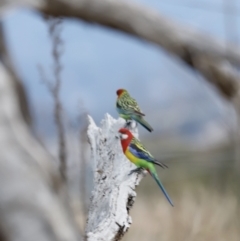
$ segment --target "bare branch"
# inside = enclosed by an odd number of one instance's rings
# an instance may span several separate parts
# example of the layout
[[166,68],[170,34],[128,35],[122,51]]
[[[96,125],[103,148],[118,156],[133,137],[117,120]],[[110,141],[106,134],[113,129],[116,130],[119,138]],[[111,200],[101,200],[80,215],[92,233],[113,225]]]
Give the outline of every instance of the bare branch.
[[88,127],[87,120],[87,116],[86,112],[83,112],[79,119],[83,125],[80,130],[79,134],[80,154],[80,189],[82,205],[84,219],[86,220],[88,208],[88,194],[86,189],[87,187],[87,161],[86,154],[88,146],[87,133]]
[[65,182],[67,179],[67,171],[66,150],[64,128],[62,117],[62,108],[59,94],[60,94],[61,79],[61,75],[62,67],[60,61],[60,59],[62,51],[63,43],[60,34],[62,26],[61,23],[61,19],[57,18],[52,18],[50,17],[48,21],[49,25],[49,33],[52,40],[53,47],[52,49],[52,53],[54,61],[54,70],[55,84],[53,87],[52,93],[53,95],[55,104],[54,111],[55,120],[57,128],[59,145],[59,152],[60,168],[60,172]]
[[50,16],[45,16],[48,23],[49,29],[49,34],[52,41],[52,54],[54,62],[53,69],[54,77],[54,81],[49,80],[46,76],[42,67],[38,66],[39,71],[41,78],[43,82],[47,87],[51,94],[54,100],[54,117],[57,129],[58,139],[58,144],[59,152],[58,150],[60,165],[60,172],[64,181],[68,180],[67,179],[67,169],[66,144],[66,140],[64,130],[64,126],[62,116],[62,107],[60,99],[61,76],[62,68],[60,61],[61,56],[63,51],[63,42],[60,36],[62,26],[61,22],[63,21],[59,18],[54,18]]
[[[86,21],[100,24],[112,28],[117,29],[137,37],[147,40],[156,44],[183,60],[186,64],[198,71],[223,94],[224,98],[231,99],[236,95],[239,88],[239,83],[240,75],[232,68],[231,72],[226,72],[222,66],[229,63],[239,67],[240,65],[240,48],[235,45],[226,44],[225,42],[213,38],[207,34],[184,26],[162,15],[156,11],[147,7],[131,1],[121,0],[122,1],[112,0],[33,0],[25,0],[19,1],[13,0],[9,2],[0,3],[0,7],[12,6],[13,4],[17,5],[27,5],[37,9],[43,13],[55,16],[72,17],[81,19]],[[226,45],[228,47],[226,52]]]

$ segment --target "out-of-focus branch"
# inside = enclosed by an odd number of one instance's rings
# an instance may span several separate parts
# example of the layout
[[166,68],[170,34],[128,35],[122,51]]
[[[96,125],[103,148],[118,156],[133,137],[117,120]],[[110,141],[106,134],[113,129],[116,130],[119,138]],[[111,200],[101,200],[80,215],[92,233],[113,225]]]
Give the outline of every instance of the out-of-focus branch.
[[80,154],[80,189],[82,205],[83,215],[84,213],[84,219],[86,220],[88,208],[88,202],[87,197],[88,199],[87,186],[87,159],[86,154],[88,146],[88,141],[87,134],[88,124],[86,123],[87,119],[87,115],[86,112],[83,112],[79,118],[82,124],[82,128],[80,130],[79,134]]
[[1,60],[3,64],[8,71],[8,72],[11,76],[10,80],[14,82],[13,83],[17,92],[18,104],[20,108],[23,117],[26,122],[30,125],[31,125],[31,117],[26,93],[23,87],[18,75],[17,75],[15,70],[10,56],[8,50],[7,45],[5,40],[4,27],[2,22],[0,19],[0,50]]
[[51,38],[52,42],[52,54],[54,62],[53,66],[54,80],[55,81],[51,81],[47,79],[42,68],[40,66],[39,70],[43,81],[48,88],[54,100],[54,117],[57,129],[58,139],[58,144],[59,152],[58,150],[60,165],[60,172],[64,181],[68,180],[67,179],[67,166],[66,145],[66,141],[62,116],[62,107],[60,99],[61,75],[62,67],[60,62],[60,58],[62,53],[63,43],[60,34],[62,26],[61,23],[61,19],[58,18],[46,17],[48,23],[49,29],[49,34]]
[[[229,44],[226,52],[225,42],[213,38],[207,34],[184,26],[162,15],[156,11],[147,7],[131,1],[121,0],[122,1],[112,0],[33,0],[17,1],[11,0],[10,4],[21,4],[33,7],[44,13],[55,16],[74,17],[90,22],[96,23],[119,30],[140,38],[157,44],[169,52],[180,58],[187,64],[198,71],[211,83],[216,87],[225,98],[230,99],[238,93],[240,76],[233,66],[240,67],[240,47]],[[1,6],[12,6],[5,2]]]
[[66,193],[59,174],[53,166],[53,162],[50,155],[46,151],[32,136],[28,126],[23,120],[19,108],[17,97],[11,77],[1,63],[0,66],[0,134],[1,132],[0,144],[0,237],[4,241],[43,241],[62,241],[66,240],[77,241],[82,240],[74,222],[70,209],[66,203]]
[[57,18],[53,18],[52,20],[51,18],[47,21],[49,21],[49,33],[51,37],[53,46],[52,47],[52,53],[54,61],[54,67],[55,85],[53,88],[52,94],[53,94],[55,102],[54,114],[58,132],[59,149],[60,171],[64,180],[66,181],[67,179],[67,167],[66,146],[66,142],[64,132],[64,126],[62,116],[62,108],[60,98],[61,75],[62,67],[60,61],[61,53],[63,46],[63,44],[60,35],[62,25],[61,24],[61,19]]

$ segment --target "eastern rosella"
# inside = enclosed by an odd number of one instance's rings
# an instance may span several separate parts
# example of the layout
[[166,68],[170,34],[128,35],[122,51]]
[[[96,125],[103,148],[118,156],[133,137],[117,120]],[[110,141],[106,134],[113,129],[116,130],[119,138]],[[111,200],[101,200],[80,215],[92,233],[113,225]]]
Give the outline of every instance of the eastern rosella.
[[129,130],[122,127],[119,131],[119,135],[121,140],[121,144],[123,152],[128,159],[138,167],[130,172],[130,174],[134,172],[139,172],[143,170],[146,169],[155,180],[167,199],[173,207],[173,203],[159,179],[155,168],[154,164],[158,165],[163,168],[167,167],[164,163],[160,162],[154,158],[150,152],[146,150],[146,149],[137,138],[135,138]]
[[116,107],[118,114],[119,112],[120,117],[124,118],[126,121],[130,120],[134,120],[140,124],[148,130],[149,132],[153,131],[153,128],[144,120],[143,116],[145,116],[145,114],[141,112],[141,111],[135,99],[133,99],[130,95],[127,90],[124,89],[120,89],[116,91],[118,97],[116,103]]

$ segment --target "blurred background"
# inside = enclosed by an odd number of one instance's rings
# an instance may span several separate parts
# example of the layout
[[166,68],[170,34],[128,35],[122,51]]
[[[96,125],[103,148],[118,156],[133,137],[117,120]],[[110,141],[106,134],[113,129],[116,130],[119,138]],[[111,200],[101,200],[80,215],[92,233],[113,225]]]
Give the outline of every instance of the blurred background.
[[[75,20],[63,20],[61,33],[63,53],[61,59],[63,69],[60,95],[63,108],[64,123],[67,137],[68,169],[69,180],[77,197],[80,193],[79,160],[80,151],[77,143],[79,131],[84,135],[87,123],[86,114],[91,115],[98,125],[106,112],[117,118],[117,112],[115,111],[116,89],[125,88],[136,98],[148,121],[154,127],[154,132],[150,134],[139,126],[140,139],[157,158],[164,161],[169,166],[169,170],[159,170],[159,176],[175,204],[174,209],[169,205],[152,179],[147,175],[137,189],[137,200],[131,212],[133,223],[124,240],[154,241],[159,240],[169,241],[176,240],[210,240],[240,240],[240,193],[238,185],[240,179],[239,160],[237,156],[236,138],[237,120],[233,107],[209,84],[201,76],[161,49],[154,45],[113,30]],[[18,9],[8,13],[3,22],[6,33],[6,41],[15,67],[26,89],[33,121],[32,127],[35,134],[54,156],[57,156],[57,137],[53,114],[54,105],[51,94],[41,79],[37,66],[40,64],[51,79],[53,60],[51,54],[51,43],[46,22],[38,13],[25,9]],[[239,44],[240,32],[240,0],[137,0],[177,21],[218,38]],[[91,189],[91,165],[84,137],[82,138],[87,162],[86,201]]]

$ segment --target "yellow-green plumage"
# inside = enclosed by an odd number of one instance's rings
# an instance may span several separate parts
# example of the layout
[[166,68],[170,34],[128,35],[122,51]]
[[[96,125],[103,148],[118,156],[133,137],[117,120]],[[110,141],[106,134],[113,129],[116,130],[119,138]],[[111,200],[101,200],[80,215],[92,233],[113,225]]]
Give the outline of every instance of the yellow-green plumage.
[[119,112],[120,117],[124,118],[126,120],[134,120],[140,124],[144,127],[149,131],[153,131],[153,128],[144,120],[143,116],[145,116],[146,115],[142,113],[135,99],[133,99],[127,91],[123,89],[121,89],[117,91],[118,97],[116,103],[116,107],[118,114]]
[[134,164],[139,168],[142,168],[147,170],[151,175],[157,183],[160,188],[171,205],[173,206],[173,204],[170,198],[158,177],[154,164],[158,165],[162,167],[167,167],[164,163],[157,161],[152,155],[141,143],[138,139],[134,137],[130,131],[127,129],[123,128],[118,131],[122,134],[121,137],[121,143],[123,151],[127,158]]
[[152,155],[143,145],[137,138],[133,137],[130,143],[129,148],[126,148],[125,154],[129,160],[137,166],[140,167],[151,170],[152,172],[156,172],[156,168],[155,170],[154,164],[156,164],[164,168],[164,167],[168,167],[166,165],[156,160],[155,159]]

